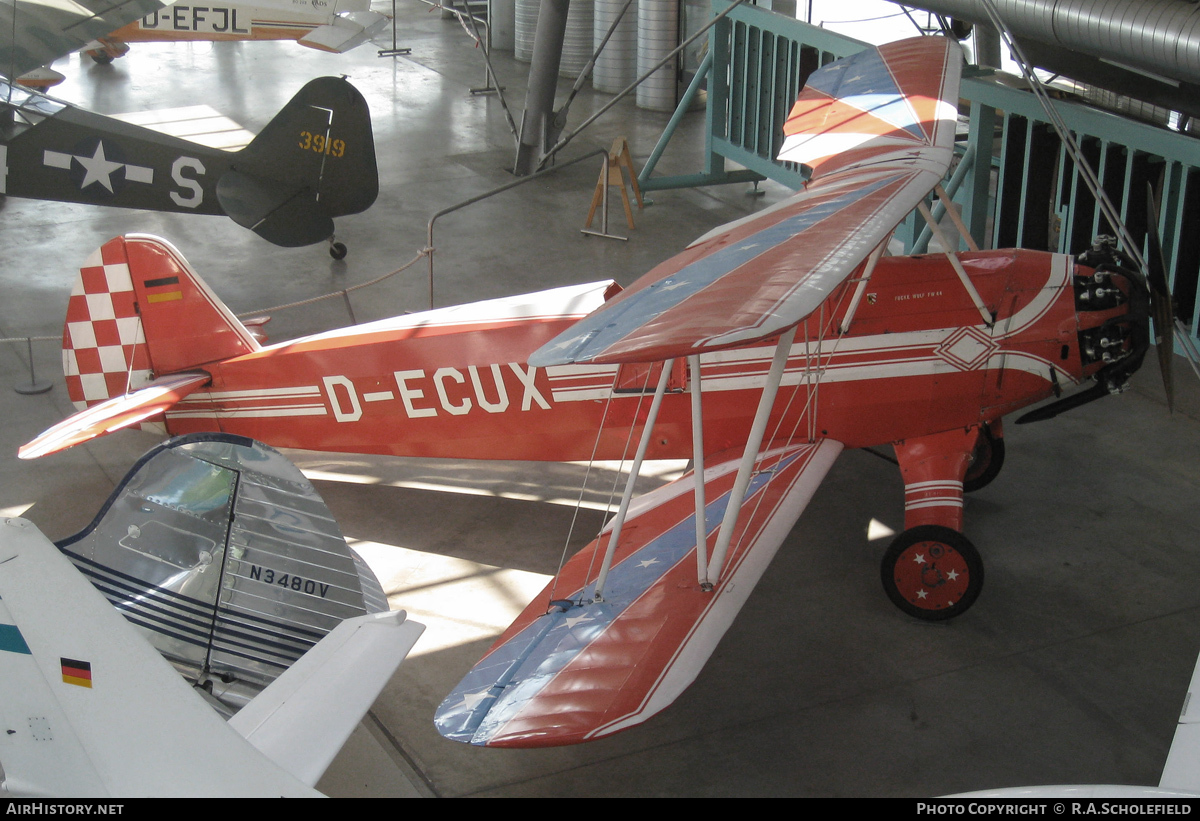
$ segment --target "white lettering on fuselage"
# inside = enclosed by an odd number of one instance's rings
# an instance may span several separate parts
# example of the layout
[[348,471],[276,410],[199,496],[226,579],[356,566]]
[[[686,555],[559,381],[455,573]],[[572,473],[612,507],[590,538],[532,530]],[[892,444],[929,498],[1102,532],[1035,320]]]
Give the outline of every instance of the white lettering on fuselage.
[[195,208],[202,204],[203,198],[203,189],[197,180],[184,176],[183,171],[188,170],[198,175],[205,175],[205,168],[202,162],[198,159],[190,157],[178,157],[172,165],[172,179],[180,188],[191,192],[190,196],[185,196],[175,191],[170,191],[170,197],[175,204],[181,207]]
[[[357,392],[352,382],[344,376],[325,376],[323,381],[330,404],[336,420],[340,422],[351,422],[356,421],[363,415]],[[349,409],[342,403],[339,393],[335,388],[339,386],[343,389],[347,397],[347,402]]]
[[894,297],[895,301],[915,300],[919,299],[939,297],[943,295],[943,291],[939,290],[937,291],[921,292],[912,294],[898,295]]
[[550,404],[536,386],[537,368],[516,363],[481,366],[467,366],[466,373],[454,367],[439,367],[430,377],[424,369],[412,369],[392,372],[397,391],[371,391],[360,395],[350,378],[340,375],[323,377],[325,392],[335,419],[340,422],[358,421],[362,416],[362,403],[400,399],[407,417],[412,419],[436,417],[441,414],[464,416],[476,408],[491,414],[507,412],[511,404],[504,376],[506,369],[514,375],[522,391],[520,410],[529,412],[535,405],[542,410],[551,410]]

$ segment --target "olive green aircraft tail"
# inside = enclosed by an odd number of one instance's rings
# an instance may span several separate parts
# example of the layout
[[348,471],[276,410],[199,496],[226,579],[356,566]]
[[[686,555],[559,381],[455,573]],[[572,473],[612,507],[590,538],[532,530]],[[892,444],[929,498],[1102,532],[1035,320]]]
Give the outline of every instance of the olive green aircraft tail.
[[222,175],[217,185],[217,197],[227,216],[275,244],[290,247],[306,245],[332,238],[334,217],[362,212],[374,202],[378,193],[378,176],[369,111],[365,98],[343,78],[325,77],[309,81],[236,158],[230,170]]

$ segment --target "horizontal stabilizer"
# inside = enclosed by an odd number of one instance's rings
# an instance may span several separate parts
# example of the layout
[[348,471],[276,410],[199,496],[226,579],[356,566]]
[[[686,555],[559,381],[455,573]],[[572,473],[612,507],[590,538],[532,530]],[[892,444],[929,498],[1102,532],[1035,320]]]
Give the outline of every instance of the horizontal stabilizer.
[[317,796],[316,792],[266,758],[234,730],[173,669],[30,522],[22,519],[0,520],[0,705],[6,725],[0,743],[5,792],[20,796],[54,797]]
[[318,27],[297,41],[302,45],[329,52],[342,53],[351,50],[373,38],[382,31],[390,21],[388,17],[380,13],[368,11],[359,11],[337,15],[331,24]]
[[[440,705],[434,720],[443,736],[475,745],[505,747],[556,746],[595,739],[639,724],[669,705],[698,675],[843,447],[830,439],[817,444],[788,446],[760,456],[744,502],[722,576],[709,592],[698,581],[694,511],[694,473],[636,499],[626,521],[601,601],[595,601],[596,574],[610,534],[609,530],[573,558]],[[732,489],[741,453],[719,455],[704,472],[708,544],[712,546]]]
[[654,361],[748,344],[778,334],[813,313],[944,176],[952,156],[961,60],[959,46],[946,38],[926,37],[894,43],[831,63],[813,73],[795,105],[780,158],[813,163],[814,174],[804,191],[781,205],[717,230],[675,257],[664,262],[609,302],[529,356],[529,364],[539,367],[584,362],[604,363]]
[[274,244],[284,247],[298,247],[326,240],[334,234],[334,223],[328,209],[317,200],[315,190],[306,186],[283,182],[234,170],[222,175],[217,186],[218,199],[224,212],[236,223],[253,231]]
[[333,515],[310,482],[285,456],[260,442],[226,433],[196,433],[170,439],[147,452],[118,484],[93,521],[83,531],[56,543],[78,568],[187,679],[206,689],[233,712],[243,707],[344,620],[389,609],[387,599],[375,575],[347,544]]
[[425,629],[423,624],[407,621],[404,610],[370,614],[343,621],[237,714],[228,723],[271,760],[310,786],[316,783]]
[[133,392],[112,398],[74,414],[41,434],[19,449],[18,456],[22,459],[32,459],[51,454],[104,434],[134,425],[164,411],[211,379],[207,372],[193,371],[164,376]]

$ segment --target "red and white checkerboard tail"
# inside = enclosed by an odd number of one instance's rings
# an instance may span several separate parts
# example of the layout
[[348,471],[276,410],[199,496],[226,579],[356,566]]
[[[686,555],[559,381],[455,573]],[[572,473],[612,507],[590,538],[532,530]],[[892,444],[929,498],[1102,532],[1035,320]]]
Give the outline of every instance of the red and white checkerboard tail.
[[69,302],[63,340],[64,371],[70,398],[79,410],[140,389],[159,377],[200,368],[207,364],[258,350],[256,340],[198,276],[174,246],[156,237],[132,234],[110,240],[84,263]]
[[81,268],[69,300],[63,336],[63,367],[69,396],[78,410],[143,387],[152,380],[149,350],[138,313],[135,294],[122,239],[118,238],[110,241],[91,255]]

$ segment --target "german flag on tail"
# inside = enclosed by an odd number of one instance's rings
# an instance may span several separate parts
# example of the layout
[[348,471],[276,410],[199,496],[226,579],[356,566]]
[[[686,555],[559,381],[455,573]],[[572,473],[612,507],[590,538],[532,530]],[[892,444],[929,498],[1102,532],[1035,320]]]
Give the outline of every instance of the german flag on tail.
[[92,688],[92,675],[90,662],[65,658],[61,658],[62,682],[88,688]]

